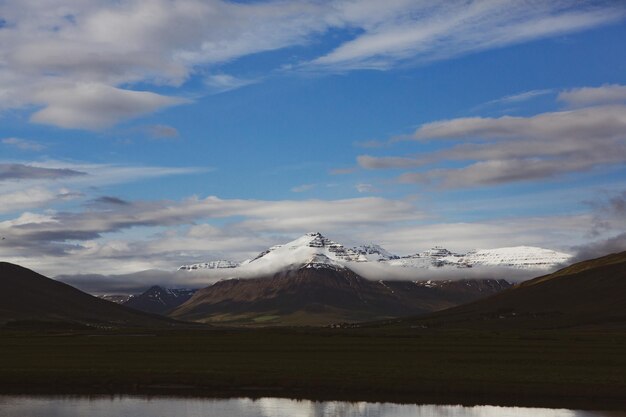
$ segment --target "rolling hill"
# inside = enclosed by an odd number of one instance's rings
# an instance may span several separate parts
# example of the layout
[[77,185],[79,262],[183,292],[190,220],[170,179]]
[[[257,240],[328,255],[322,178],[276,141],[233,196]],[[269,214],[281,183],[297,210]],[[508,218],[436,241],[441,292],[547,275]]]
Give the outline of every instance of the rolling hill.
[[0,325],[17,325],[26,323],[35,324],[58,324],[67,323],[100,327],[105,326],[115,326],[119,327],[130,326],[166,326],[173,325],[174,321],[161,317],[143,313],[111,302],[94,297],[68,285],[46,277],[26,268],[10,263],[0,262]]
[[572,327],[626,327],[626,251],[577,263],[550,274],[526,281],[510,289],[485,299],[429,315],[425,317],[398,320],[394,324],[409,325],[479,327],[516,328],[531,328],[542,329]]

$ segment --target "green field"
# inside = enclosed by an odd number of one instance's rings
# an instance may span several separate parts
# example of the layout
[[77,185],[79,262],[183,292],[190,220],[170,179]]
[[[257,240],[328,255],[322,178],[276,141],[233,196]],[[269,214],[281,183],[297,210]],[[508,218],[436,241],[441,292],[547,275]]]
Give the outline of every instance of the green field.
[[473,403],[557,406],[572,408],[624,407],[626,402],[626,333],[617,333],[535,331],[527,333],[500,333],[494,332],[415,329],[393,330],[371,329],[298,329],[214,330],[189,330],[114,332],[64,331],[0,331],[0,390],[9,393],[142,393],[219,396],[271,396],[440,403]]

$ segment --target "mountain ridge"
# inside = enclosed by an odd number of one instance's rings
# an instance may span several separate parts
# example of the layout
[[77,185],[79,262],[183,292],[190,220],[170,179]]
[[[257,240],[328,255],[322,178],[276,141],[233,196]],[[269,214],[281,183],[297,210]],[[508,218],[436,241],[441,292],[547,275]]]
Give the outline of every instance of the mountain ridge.
[[219,260],[180,266],[178,270],[192,271],[214,269],[243,269],[250,270],[256,267],[264,271],[271,263],[280,264],[276,270],[299,264],[320,264],[341,268],[355,262],[364,263],[371,262],[407,268],[429,269],[446,268],[469,268],[477,266],[488,266],[535,270],[548,270],[567,262],[572,256],[568,254],[548,249],[528,246],[505,247],[490,249],[477,249],[462,253],[456,253],[444,248],[436,246],[428,250],[405,256],[399,256],[391,253],[379,245],[373,243],[349,248],[327,238],[319,232],[311,232],[283,245],[275,245],[260,253],[256,257],[240,262],[225,260]]

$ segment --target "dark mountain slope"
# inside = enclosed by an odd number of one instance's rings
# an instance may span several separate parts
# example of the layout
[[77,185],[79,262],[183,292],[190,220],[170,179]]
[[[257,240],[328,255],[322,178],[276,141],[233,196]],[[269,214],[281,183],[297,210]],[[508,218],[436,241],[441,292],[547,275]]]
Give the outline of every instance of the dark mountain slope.
[[160,314],[165,314],[169,311],[179,306],[191,298],[196,290],[184,289],[169,289],[158,286],[153,286],[141,294],[133,297],[123,303],[124,306],[149,313]]
[[485,299],[437,313],[424,318],[401,320],[408,325],[414,321],[427,321],[437,325],[450,325],[504,327],[513,328],[518,327],[545,328],[579,326],[626,326],[626,251],[591,260],[577,263],[553,273],[524,282],[511,289]]
[[9,322],[32,321],[41,322],[66,322],[91,325],[138,326],[159,326],[170,325],[173,321],[139,312],[86,294],[70,286],[46,277],[26,268],[6,262],[0,262],[0,324],[5,324]]
[[349,269],[321,268],[303,268],[284,271],[267,277],[250,279],[233,279],[221,281],[199,291],[188,301],[171,312],[170,316],[179,319],[206,322],[220,322],[236,324],[264,324],[321,325],[339,322],[352,322],[425,313],[449,307],[500,291],[510,285],[504,281],[486,280],[485,281],[429,284],[401,281],[368,281]]

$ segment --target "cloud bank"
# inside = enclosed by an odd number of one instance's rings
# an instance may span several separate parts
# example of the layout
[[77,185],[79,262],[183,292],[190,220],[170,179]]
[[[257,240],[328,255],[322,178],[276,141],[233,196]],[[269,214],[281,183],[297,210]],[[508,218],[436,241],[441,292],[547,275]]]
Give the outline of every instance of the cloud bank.
[[[330,32],[344,33],[345,40],[306,60],[274,61],[272,73],[291,71],[343,71],[357,69],[385,69],[451,58],[470,53],[588,29],[617,22],[626,18],[626,7],[623,3],[598,0],[517,1],[455,0],[443,2],[392,0],[383,3],[377,0],[338,0],[323,2],[312,0],[275,0],[255,2],[233,2],[220,0],[125,0],[110,2],[92,2],[77,0],[49,0],[44,8],[37,2],[10,0],[0,3],[0,14],[4,22],[0,29],[0,110],[20,109],[31,113],[31,121],[66,128],[96,130],[169,107],[191,102],[180,91],[187,81],[200,76],[211,91],[220,92],[242,87],[265,77],[267,73],[252,77],[225,73],[221,66],[248,56],[281,49],[314,45]],[[565,100],[580,101],[570,94]]]
[[416,172],[406,172],[397,177],[397,182],[411,184],[433,184],[446,188],[460,188],[486,186],[528,181],[558,178],[566,175],[618,166],[626,160],[626,111],[624,86],[614,85],[594,88],[582,88],[560,93],[563,101],[598,105],[561,111],[547,112],[528,117],[506,116],[496,118],[482,117],[459,118],[428,123],[419,127],[409,139],[416,142],[439,142],[447,145],[443,150],[406,156],[381,156],[361,155],[356,158],[358,163],[363,169],[373,170],[422,168]]

